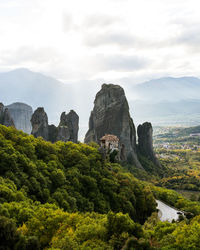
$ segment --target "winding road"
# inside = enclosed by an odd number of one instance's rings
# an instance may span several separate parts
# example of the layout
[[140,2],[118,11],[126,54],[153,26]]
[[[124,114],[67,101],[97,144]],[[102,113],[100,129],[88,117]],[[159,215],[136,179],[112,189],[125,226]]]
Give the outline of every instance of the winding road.
[[159,210],[158,215],[159,219],[162,221],[167,221],[172,222],[173,218],[175,220],[177,220],[179,216],[178,212],[182,213],[182,212],[176,209],[171,207],[164,203],[158,200],[156,200],[157,204],[157,209]]

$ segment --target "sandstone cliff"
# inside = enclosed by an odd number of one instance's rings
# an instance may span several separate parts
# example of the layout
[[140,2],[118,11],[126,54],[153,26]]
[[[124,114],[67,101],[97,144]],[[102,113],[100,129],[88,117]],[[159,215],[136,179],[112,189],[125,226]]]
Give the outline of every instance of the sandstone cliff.
[[6,106],[8,109],[10,114],[14,121],[16,129],[24,131],[26,133],[30,134],[32,129],[31,122],[30,122],[33,112],[32,107],[26,104],[17,102],[18,103],[9,104],[11,105]]
[[136,148],[136,133],[134,124],[129,112],[129,108],[128,104],[123,88],[117,85],[111,84],[103,84],[101,90],[97,94],[94,103],[94,107],[89,120],[89,129],[85,137],[85,142],[95,141],[95,142],[99,143],[99,139],[106,134],[111,134],[115,135],[119,138],[120,142],[121,150],[121,159],[135,164],[138,168],[142,168],[142,167],[137,157]]

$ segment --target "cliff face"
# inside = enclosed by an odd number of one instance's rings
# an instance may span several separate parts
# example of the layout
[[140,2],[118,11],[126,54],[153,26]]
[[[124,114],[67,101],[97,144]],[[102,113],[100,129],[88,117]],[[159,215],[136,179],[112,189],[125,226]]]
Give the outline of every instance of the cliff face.
[[32,129],[31,135],[32,134],[36,137],[42,136],[45,140],[48,140],[48,118],[46,112],[45,112],[43,107],[38,107],[33,114],[31,119]]
[[147,122],[146,122],[141,125],[139,125],[137,129],[138,139],[138,149],[140,153],[151,158],[155,157],[154,156],[153,147],[153,141],[152,137],[153,131],[151,123]]
[[71,141],[77,143],[78,139],[79,121],[79,117],[76,113],[75,111],[71,110],[67,115],[64,111],[61,115],[60,119],[60,123],[58,127],[58,140]]
[[32,107],[26,104],[17,102],[19,103],[14,103],[5,107],[9,108],[8,109],[10,114],[14,121],[16,129],[24,131],[26,133],[30,134],[32,129],[31,122],[30,122],[33,112]]
[[99,139],[106,134],[111,134],[115,135],[119,138],[122,150],[121,155],[121,159],[135,164],[138,168],[143,168],[138,160],[136,152],[136,134],[135,127],[133,121],[130,116],[128,103],[123,89],[120,86],[112,84],[103,84],[101,90],[97,94],[94,103],[94,107],[90,117],[89,124],[89,129],[85,137],[85,142],[95,141],[95,142],[99,143]]
[[4,125],[8,127],[8,126],[12,126],[15,127],[14,121],[13,120],[8,109],[9,108],[4,107],[4,106],[1,102],[0,104],[0,124]]
[[78,139],[79,119],[78,115],[72,110],[68,113],[70,114],[65,114],[65,112],[62,113],[60,119],[60,123],[58,127],[57,127],[53,125],[48,125],[48,118],[46,113],[43,108],[38,108],[34,113],[32,116],[31,120],[32,126],[32,131],[31,133],[36,137],[40,136],[44,138],[45,140],[53,142],[60,141],[58,140],[65,141],[72,141],[76,143]]
[[153,133],[153,129],[151,123],[147,122],[146,122],[141,125],[139,125],[137,129],[138,139],[138,149],[139,153],[149,159],[156,165],[160,167],[162,166],[156,157],[156,156],[153,149],[153,139],[152,137]]

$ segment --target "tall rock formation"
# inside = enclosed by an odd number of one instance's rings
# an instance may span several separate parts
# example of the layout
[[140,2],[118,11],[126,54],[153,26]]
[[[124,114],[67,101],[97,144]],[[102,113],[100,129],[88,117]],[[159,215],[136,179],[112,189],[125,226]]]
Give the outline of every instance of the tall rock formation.
[[0,103],[0,122],[2,125],[3,119],[4,107],[3,103]]
[[5,107],[9,108],[8,109],[10,114],[14,121],[16,129],[24,131],[26,133],[30,134],[32,129],[31,122],[30,122],[33,112],[32,107],[24,103],[21,103],[18,102],[11,104]]
[[32,126],[32,131],[31,133],[36,137],[40,136],[44,138],[45,140],[53,142],[59,141],[59,140],[67,142],[67,141],[71,141],[75,143],[77,143],[78,139],[79,121],[79,116],[72,110],[67,114],[65,114],[65,112],[62,113],[60,119],[60,123],[58,127],[57,127],[53,125],[48,125],[48,118],[46,113],[43,108],[38,108],[34,113],[32,116],[31,120]]
[[1,102],[0,104],[0,124],[4,125],[8,127],[9,126],[11,126],[15,127],[14,121],[13,120],[9,112],[8,108],[4,107],[4,106]]
[[115,135],[119,138],[119,142],[122,150],[121,155],[121,159],[135,164],[138,168],[142,168],[142,167],[137,157],[136,148],[136,133],[134,124],[129,112],[129,108],[128,104],[123,88],[118,85],[110,84],[103,84],[101,90],[97,94],[94,103],[94,107],[90,117],[89,124],[89,129],[85,137],[85,142],[88,143],[92,141],[99,143],[99,139],[106,134],[111,134]]
[[48,141],[52,142],[53,143],[57,141],[58,133],[58,129],[55,125],[51,124],[52,125],[48,125]]
[[152,137],[153,133],[153,129],[151,123],[147,122],[146,122],[141,125],[139,125],[137,129],[138,139],[138,152],[142,155],[149,159],[155,164],[160,167],[162,166],[156,157],[156,156],[153,149],[153,141]]
[[45,140],[48,140],[48,118],[46,112],[45,112],[43,107],[40,107],[36,109],[32,116],[31,121],[32,126],[32,130],[31,134],[32,134],[36,137],[42,136]]
[[58,135],[57,140],[67,141],[71,141],[75,143],[77,143],[78,139],[79,121],[79,117],[76,113],[75,111],[71,110],[67,115],[64,111],[61,115],[60,119],[60,123],[58,127]]

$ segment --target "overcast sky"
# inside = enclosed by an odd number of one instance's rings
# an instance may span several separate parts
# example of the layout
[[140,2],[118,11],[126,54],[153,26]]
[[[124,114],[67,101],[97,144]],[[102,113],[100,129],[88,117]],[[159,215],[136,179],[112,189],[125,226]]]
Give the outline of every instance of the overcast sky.
[[23,67],[49,75],[66,82],[76,82],[84,80],[93,80],[102,79],[102,81],[119,83],[121,81],[136,83],[142,81],[165,76],[183,76],[187,75],[200,76],[200,0],[194,0],[89,0],[0,0],[0,71],[5,71],[16,68]]

